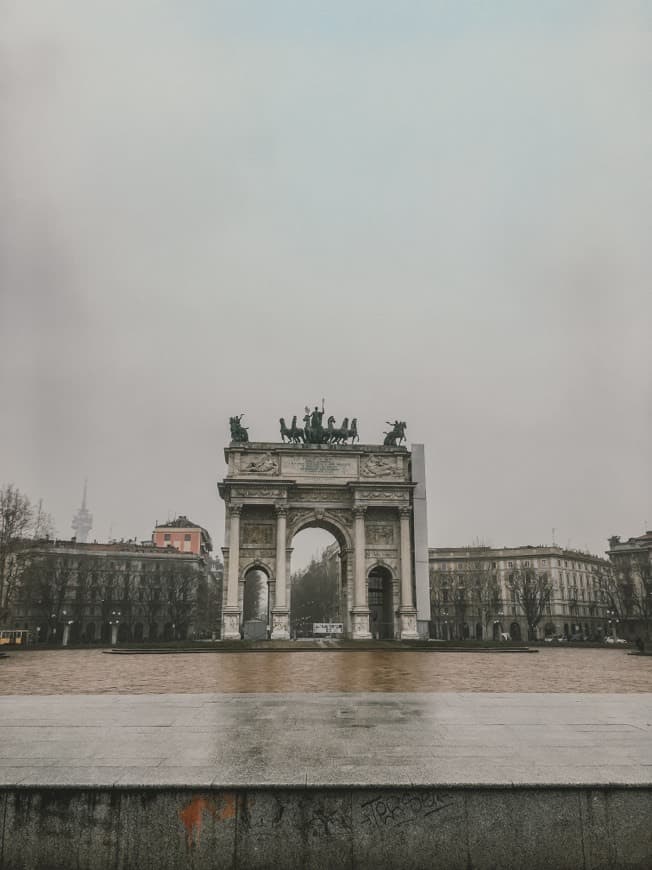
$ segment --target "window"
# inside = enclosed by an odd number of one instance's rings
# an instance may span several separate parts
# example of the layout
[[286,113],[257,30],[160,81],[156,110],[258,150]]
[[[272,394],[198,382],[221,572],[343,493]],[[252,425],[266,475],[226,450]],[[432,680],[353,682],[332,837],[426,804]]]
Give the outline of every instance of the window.
[[508,564],[508,568],[513,568],[513,563],[512,561],[508,561],[507,566]]
[[190,542],[191,540],[191,536],[188,532],[188,534],[184,534],[184,541]]
[[541,562],[541,566],[547,566],[548,562],[548,560],[546,559],[542,559]]
[[523,563],[526,568],[530,567],[530,562],[531,561],[527,560]]
[[171,537],[169,533],[164,533],[164,541],[170,541],[171,539]]

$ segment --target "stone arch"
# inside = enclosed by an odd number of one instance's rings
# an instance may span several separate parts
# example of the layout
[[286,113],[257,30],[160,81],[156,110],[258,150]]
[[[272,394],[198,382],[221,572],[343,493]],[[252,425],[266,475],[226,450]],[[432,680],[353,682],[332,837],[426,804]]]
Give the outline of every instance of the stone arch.
[[303,532],[309,530],[318,530],[325,533],[331,539],[328,543],[322,540],[323,554],[334,545],[338,548],[337,558],[330,553],[324,586],[320,579],[319,586],[325,597],[317,608],[318,615],[306,620],[305,605],[305,586],[292,586],[291,577],[295,569],[290,557],[288,564],[288,579],[287,600],[289,607],[290,628],[293,636],[302,636],[306,631],[311,632],[313,622],[329,622],[343,625],[345,634],[348,628],[346,599],[347,579],[350,573],[348,565],[349,551],[346,544],[350,539],[350,533],[340,517],[335,516],[328,511],[316,509],[289,512],[287,535],[288,554],[294,553],[295,538]]
[[393,583],[398,580],[396,567],[389,562],[381,558],[377,558],[369,567],[367,573],[367,577],[377,569],[383,569],[389,572]]
[[[275,577],[272,570],[265,560],[258,557],[252,557],[242,566],[241,575],[241,596],[242,630],[245,639],[265,639],[269,622],[271,606],[271,590],[270,586]],[[264,586],[264,594],[261,607],[256,595],[252,599],[252,592],[256,592],[256,588],[251,586],[255,574],[262,574],[265,579],[262,586],[258,586],[258,593]]]
[[290,563],[294,536],[305,529],[320,529],[332,536],[340,552],[340,616],[345,634],[355,639],[369,639],[368,574],[373,568],[386,567],[392,576],[395,634],[405,640],[418,637],[413,577],[414,559],[413,482],[408,448],[394,445],[273,444],[265,442],[233,442],[224,450],[228,468],[225,478],[217,484],[225,505],[224,583],[222,613],[223,638],[235,640],[242,636],[242,596],[244,577],[254,567],[270,577],[274,600],[270,619],[271,639],[286,640],[289,635],[291,611]]
[[287,546],[289,547],[295,535],[307,528],[315,528],[324,530],[332,534],[339,545],[341,551],[349,550],[354,546],[350,528],[351,520],[347,523],[343,522],[343,518],[328,511],[316,510],[297,512],[290,512],[287,533]]
[[240,570],[240,578],[241,582],[244,582],[245,577],[248,572],[253,570],[257,570],[261,571],[267,575],[268,581],[271,581],[275,579],[275,575],[273,567],[265,560],[259,557],[255,556],[242,564]]
[[394,609],[394,589],[395,573],[390,566],[382,559],[377,559],[367,572],[367,583],[368,605],[370,612],[370,631],[373,637],[380,640],[393,638],[396,631]]

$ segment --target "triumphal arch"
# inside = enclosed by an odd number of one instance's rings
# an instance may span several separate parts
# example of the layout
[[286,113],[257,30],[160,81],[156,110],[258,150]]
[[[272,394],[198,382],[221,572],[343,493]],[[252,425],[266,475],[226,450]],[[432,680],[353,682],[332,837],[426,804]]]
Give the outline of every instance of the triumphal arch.
[[382,596],[392,638],[403,639],[418,638],[414,580],[414,542],[413,515],[415,482],[412,477],[412,454],[402,443],[406,425],[395,420],[381,445],[359,444],[355,419],[336,430],[332,416],[324,427],[318,408],[311,414],[307,409],[303,427],[296,426],[296,417],[289,428],[281,419],[281,443],[251,441],[239,417],[231,418],[232,442],[225,448],[226,476],[217,486],[226,506],[222,638],[239,640],[242,628],[245,576],[252,570],[262,571],[268,577],[271,639],[290,638],[290,586],[289,569],[293,536],[305,528],[320,528],[332,533],[340,548],[342,617],[347,637],[363,640],[375,636],[373,619],[377,618],[378,594]]

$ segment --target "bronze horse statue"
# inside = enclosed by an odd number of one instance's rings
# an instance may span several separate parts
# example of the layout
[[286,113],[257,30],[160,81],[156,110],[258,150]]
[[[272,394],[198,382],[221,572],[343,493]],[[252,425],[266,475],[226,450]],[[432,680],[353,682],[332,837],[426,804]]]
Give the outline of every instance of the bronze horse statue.
[[390,431],[385,433],[384,446],[399,446],[402,440],[406,440],[405,430],[407,426],[405,421],[399,421],[395,420],[393,424],[386,420],[387,425],[392,427]]
[[297,426],[297,416],[295,415],[292,419],[292,423],[290,429],[286,426],[284,418],[280,418],[280,434],[284,443],[287,436],[288,441],[295,444],[302,443],[305,439],[304,430]]

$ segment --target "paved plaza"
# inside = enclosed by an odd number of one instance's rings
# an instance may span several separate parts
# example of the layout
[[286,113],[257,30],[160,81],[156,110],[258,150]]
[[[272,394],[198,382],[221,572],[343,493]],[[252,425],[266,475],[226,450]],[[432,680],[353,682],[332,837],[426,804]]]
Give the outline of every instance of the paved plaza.
[[652,785],[652,694],[365,693],[271,694],[210,694],[31,696],[5,696],[1,698],[0,784],[24,786],[255,786],[565,785]]

